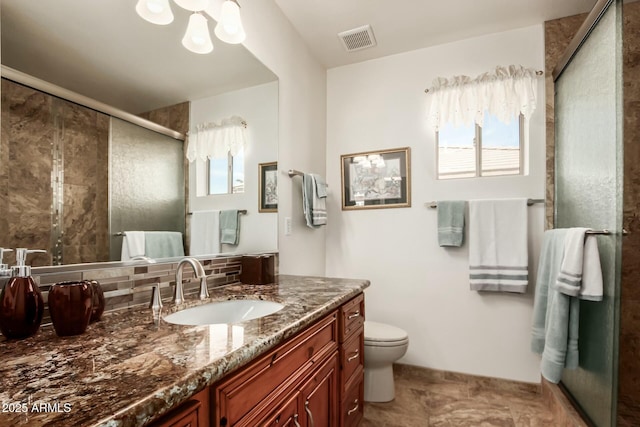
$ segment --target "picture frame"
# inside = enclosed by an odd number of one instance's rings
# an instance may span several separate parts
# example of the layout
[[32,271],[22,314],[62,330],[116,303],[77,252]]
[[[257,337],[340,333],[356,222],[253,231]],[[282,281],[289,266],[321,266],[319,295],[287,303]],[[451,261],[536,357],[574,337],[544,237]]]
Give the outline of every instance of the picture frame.
[[342,195],[342,209],[346,210],[411,207],[410,146],[402,148],[390,149],[341,155]]
[[269,162],[267,163],[259,163],[258,166],[259,188],[259,212],[277,212],[278,203],[277,186],[277,162]]

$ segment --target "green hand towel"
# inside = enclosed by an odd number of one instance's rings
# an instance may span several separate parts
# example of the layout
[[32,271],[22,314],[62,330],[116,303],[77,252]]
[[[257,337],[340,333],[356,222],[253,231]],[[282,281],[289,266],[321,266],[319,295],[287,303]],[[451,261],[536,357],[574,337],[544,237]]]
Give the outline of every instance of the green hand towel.
[[464,240],[465,212],[466,201],[438,201],[437,207],[438,215],[438,242],[440,247],[461,247]]
[[226,244],[237,245],[239,242],[240,226],[240,222],[238,218],[239,214],[238,210],[224,210],[220,212],[220,242]]

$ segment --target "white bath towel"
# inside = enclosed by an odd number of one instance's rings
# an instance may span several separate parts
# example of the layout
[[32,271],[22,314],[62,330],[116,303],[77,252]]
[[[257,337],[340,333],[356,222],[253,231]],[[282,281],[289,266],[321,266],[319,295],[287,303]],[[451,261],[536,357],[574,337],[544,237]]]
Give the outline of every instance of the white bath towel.
[[589,229],[576,227],[567,230],[564,247],[564,254],[559,274],[555,283],[555,289],[563,294],[591,301],[601,301],[603,296],[603,281],[596,236],[586,234]]
[[528,282],[527,209],[527,199],[504,199],[502,200],[470,200],[469,205],[469,273],[471,290],[484,291],[499,291],[525,293]]
[[193,212],[190,221],[190,246],[189,251],[190,255],[201,255],[216,254],[220,253],[220,229],[219,222],[220,210],[211,210],[209,211],[201,211]]
[[138,256],[145,256],[145,235],[144,231],[125,231],[123,234],[123,238],[121,252],[121,261],[125,261]]

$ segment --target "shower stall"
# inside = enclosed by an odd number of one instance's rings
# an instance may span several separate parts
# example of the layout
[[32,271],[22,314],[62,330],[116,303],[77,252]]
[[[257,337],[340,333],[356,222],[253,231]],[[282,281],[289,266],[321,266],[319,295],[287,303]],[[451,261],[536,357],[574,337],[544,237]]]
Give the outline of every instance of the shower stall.
[[554,228],[585,227],[608,230],[609,234],[598,237],[604,284],[604,298],[602,302],[580,301],[579,369],[564,371],[561,385],[588,421],[599,427],[640,425],[640,369],[637,364],[640,338],[639,300],[637,259],[640,255],[640,231],[637,218],[640,201],[640,151],[637,147],[639,92],[639,62],[636,24],[624,14],[640,16],[638,3],[623,4],[622,0],[599,0],[554,69],[555,145]]

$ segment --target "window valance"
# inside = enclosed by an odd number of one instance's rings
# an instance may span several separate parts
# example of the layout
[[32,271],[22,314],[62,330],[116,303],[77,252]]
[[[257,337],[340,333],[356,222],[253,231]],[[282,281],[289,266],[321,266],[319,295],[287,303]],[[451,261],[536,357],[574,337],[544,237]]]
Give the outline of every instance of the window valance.
[[190,163],[198,159],[202,160],[211,159],[219,159],[226,158],[229,152],[234,156],[239,152],[243,151],[247,140],[246,133],[247,122],[239,116],[233,116],[222,120],[219,124],[214,122],[198,124],[194,132],[189,134],[186,157]]
[[485,111],[506,123],[522,114],[526,124],[536,108],[537,98],[537,74],[535,70],[513,65],[506,67],[497,66],[495,72],[482,74],[474,78],[467,76],[455,76],[449,79],[441,77],[436,78],[428,92],[431,100],[428,118],[428,124],[437,130],[448,122],[456,126],[477,124],[482,127]]

